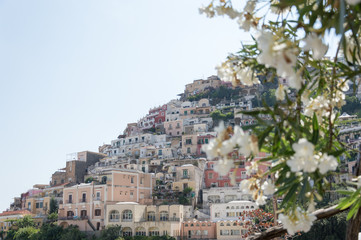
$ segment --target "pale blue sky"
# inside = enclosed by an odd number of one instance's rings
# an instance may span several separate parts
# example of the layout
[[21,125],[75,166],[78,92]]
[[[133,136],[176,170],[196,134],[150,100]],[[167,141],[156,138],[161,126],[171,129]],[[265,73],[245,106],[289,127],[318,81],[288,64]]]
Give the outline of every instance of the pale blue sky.
[[65,166],[65,154],[84,150],[97,151],[98,146],[115,138],[125,127],[127,122],[133,122],[145,115],[149,108],[165,103],[184,90],[184,85],[196,79],[204,78],[216,73],[214,67],[226,57],[227,53],[234,52],[239,49],[241,40],[249,40],[249,36],[239,31],[236,23],[226,18],[209,19],[198,13],[198,8],[209,1],[183,0],[179,1],[167,0],[130,0],[0,0],[0,138],[1,154],[0,177],[0,212],[8,207],[14,196],[18,196],[38,183],[48,183],[53,172]]

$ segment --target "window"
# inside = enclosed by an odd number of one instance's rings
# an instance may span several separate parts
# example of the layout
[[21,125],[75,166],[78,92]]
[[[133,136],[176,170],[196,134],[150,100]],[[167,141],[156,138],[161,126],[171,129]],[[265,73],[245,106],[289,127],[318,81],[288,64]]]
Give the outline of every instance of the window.
[[184,111],[184,115],[188,115],[188,111]]
[[220,235],[229,235],[229,230],[220,230]]
[[148,212],[147,220],[150,221],[155,221],[155,212],[151,211],[152,212]]
[[70,218],[71,218],[75,215],[74,214],[72,211],[68,211],[67,213],[67,217]]
[[191,150],[188,146],[187,151],[187,153],[190,154],[191,152]]
[[158,150],[158,155],[162,155],[162,150],[160,150],[162,149]]
[[132,191],[130,191],[130,198],[134,198],[133,197],[134,192]]
[[160,214],[160,221],[168,221],[169,217],[168,212],[166,211],[161,211]]
[[122,216],[122,221],[125,222],[131,222],[133,218],[133,212],[130,210],[124,210]]
[[101,193],[100,192],[96,192],[96,200],[101,200]]
[[81,202],[86,202],[86,193],[83,193],[82,196]]
[[119,222],[120,215],[118,211],[116,210],[112,210],[109,215],[109,221],[112,222]]
[[208,144],[209,143],[208,138],[205,138],[205,143]]
[[188,169],[184,169],[183,172],[183,176],[186,177],[188,176]]
[[184,143],[188,145],[192,144],[192,139],[186,139],[186,143]]
[[122,230],[122,231],[123,236],[127,237],[125,236],[130,236],[131,238],[132,234],[132,229],[128,227],[124,227]]
[[101,209],[95,209],[95,216],[101,216]]
[[203,235],[206,236],[208,235],[208,230],[203,230]]
[[149,231],[149,236],[159,236],[159,232],[158,228],[150,228]]
[[131,183],[134,183],[134,177],[131,177]]
[[68,198],[68,203],[72,203],[72,195],[69,195]]
[[145,228],[141,227],[137,227],[136,230],[136,236],[146,236],[146,232]]
[[213,173],[208,173],[208,179],[213,179]]
[[145,228],[141,227],[137,227],[135,230],[135,236],[145,236],[146,234]]
[[81,217],[83,218],[87,216],[87,211],[85,210],[81,210]]

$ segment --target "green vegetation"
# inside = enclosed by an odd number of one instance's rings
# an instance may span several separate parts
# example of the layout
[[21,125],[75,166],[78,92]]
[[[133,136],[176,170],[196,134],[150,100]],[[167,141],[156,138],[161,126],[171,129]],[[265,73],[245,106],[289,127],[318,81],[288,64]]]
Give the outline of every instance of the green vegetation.
[[55,199],[52,197],[50,200],[50,204],[49,204],[50,206],[49,210],[49,214],[57,213],[58,211],[58,205]]
[[211,116],[213,121],[227,121],[234,118],[234,114],[233,112],[223,113],[219,110],[217,110],[213,111],[210,115]]
[[346,103],[342,108],[342,112],[345,112],[351,115],[356,115],[359,117],[361,117],[361,104],[359,99],[355,96],[346,96]]
[[234,89],[225,87],[226,86],[219,86],[221,87],[215,89],[213,88],[209,88],[203,92],[197,94],[189,97],[186,99],[189,101],[198,101],[203,98],[207,98],[210,99],[210,103],[211,105],[215,105],[224,100],[238,99],[242,97],[241,92],[242,89],[238,87]]

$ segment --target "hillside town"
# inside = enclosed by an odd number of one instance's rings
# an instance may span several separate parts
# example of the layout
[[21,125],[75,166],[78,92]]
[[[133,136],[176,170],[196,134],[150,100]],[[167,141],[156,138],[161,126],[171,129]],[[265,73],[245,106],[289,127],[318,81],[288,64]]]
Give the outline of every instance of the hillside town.
[[[223,82],[216,76],[211,76],[206,79],[200,79],[186,85],[183,93],[179,94],[179,98],[151,109],[140,119],[128,124],[120,134],[115,133],[112,142],[99,146],[97,152],[79,150],[79,152],[67,154],[64,163],[64,167],[54,172],[48,184],[34,184],[33,188],[16,196],[8,209],[0,213],[0,230],[5,234],[14,227],[12,222],[29,214],[39,227],[48,221],[52,202],[56,203],[57,215],[56,224],[65,228],[74,225],[89,235],[98,233],[109,226],[122,225],[122,237],[137,236],[169,236],[178,239],[245,239],[260,226],[258,214],[262,213],[267,217],[264,221],[265,227],[275,224],[274,212],[260,207],[251,196],[242,192],[239,187],[240,183],[252,175],[251,162],[235,151],[231,155],[237,165],[226,174],[222,174],[217,168],[217,159],[207,159],[202,147],[217,137],[216,127],[222,122],[227,126],[240,126],[247,132],[258,121],[244,112],[260,107],[260,97],[269,98],[270,105],[272,98],[269,93],[277,87],[278,83],[249,86],[234,87],[228,82]],[[339,118],[339,139],[352,148],[359,148],[361,141],[361,121],[354,112],[343,112]],[[339,174],[332,180],[341,182],[351,179],[356,162],[356,156],[345,156],[339,166]],[[265,161],[259,166],[262,172],[267,173],[270,163]],[[256,161],[266,158],[268,154],[261,151],[252,161]],[[277,199],[268,196],[271,205],[277,205]],[[355,93],[351,91],[347,94],[360,97],[359,90]],[[267,121],[270,116],[262,115],[263,120]],[[330,191],[331,196],[337,197],[337,193]]]

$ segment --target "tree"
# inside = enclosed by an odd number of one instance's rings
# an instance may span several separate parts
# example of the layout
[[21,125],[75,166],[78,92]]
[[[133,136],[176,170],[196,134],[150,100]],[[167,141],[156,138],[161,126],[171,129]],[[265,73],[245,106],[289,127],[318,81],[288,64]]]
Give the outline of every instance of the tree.
[[15,233],[14,240],[25,240],[30,239],[28,240],[33,240],[37,239],[35,237],[36,235],[39,231],[39,229],[34,228],[36,227],[31,227],[29,226],[27,227],[19,228],[17,232]]
[[35,238],[38,240],[59,240],[64,233],[65,232],[63,228],[60,226],[53,224],[43,224],[39,231],[36,235]]
[[110,225],[101,231],[100,238],[100,240],[112,240],[116,239],[121,236],[122,228],[120,225]]
[[[230,157],[230,152],[237,151],[253,163],[250,168],[253,173],[250,179],[241,181],[241,188],[244,193],[251,194],[259,205],[265,204],[267,196],[273,196],[282,200],[280,207],[282,212],[278,217],[284,228],[276,227],[261,236],[265,239],[277,236],[287,231],[290,236],[298,232],[308,232],[316,220],[330,217],[350,208],[346,218],[349,222],[347,229],[347,239],[356,239],[361,224],[361,184],[357,184],[340,191],[346,198],[339,203],[338,207],[315,211],[316,202],[321,200],[330,187],[330,180],[337,178],[336,172],[342,154],[349,151],[354,151],[338,139],[337,120],[339,112],[349,99],[345,99],[345,93],[349,88],[349,81],[357,85],[357,78],[361,73],[361,20],[361,0],[327,0],[313,1],[309,0],[291,1],[286,0],[270,1],[249,0],[241,7],[229,0],[217,0],[199,9],[208,17],[225,16],[236,19],[243,31],[252,33],[254,42],[241,47],[239,52],[229,55],[226,60],[217,67],[219,77],[225,81],[231,81],[234,87],[242,85],[250,86],[264,82],[274,82],[275,77],[280,79],[276,90],[264,93],[260,109],[242,112],[257,119],[258,125],[245,132],[238,126],[232,128],[221,125],[217,128],[218,135],[205,149],[208,159],[218,158],[216,169],[232,169],[236,163]],[[324,57],[328,49],[326,34],[332,32],[341,40],[334,43],[335,47],[331,57]],[[270,162],[270,169],[264,174],[257,166],[264,161]],[[258,161],[253,161],[260,150],[268,153],[268,158]],[[356,177],[361,178],[361,164],[358,164]],[[270,121],[263,121],[264,114],[270,117]]]
[[80,231],[78,226],[74,226],[72,225],[65,229],[59,240],[70,240],[68,239],[77,240],[86,240],[87,238],[86,234]]
[[56,213],[58,213],[58,204],[56,200],[55,200],[53,196],[50,200],[50,205],[49,203],[50,207],[49,210],[49,214]]

